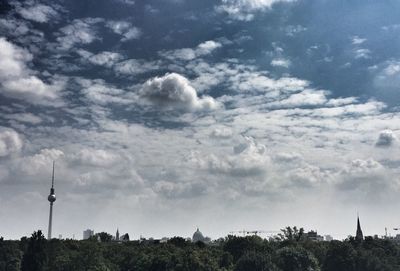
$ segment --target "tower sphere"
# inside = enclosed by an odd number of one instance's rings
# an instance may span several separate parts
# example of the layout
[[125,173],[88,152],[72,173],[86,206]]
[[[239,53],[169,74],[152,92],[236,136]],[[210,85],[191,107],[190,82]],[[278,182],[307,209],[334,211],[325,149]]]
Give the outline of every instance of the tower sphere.
[[56,197],[55,194],[50,194],[48,197],[48,201],[51,202],[55,202],[56,201]]

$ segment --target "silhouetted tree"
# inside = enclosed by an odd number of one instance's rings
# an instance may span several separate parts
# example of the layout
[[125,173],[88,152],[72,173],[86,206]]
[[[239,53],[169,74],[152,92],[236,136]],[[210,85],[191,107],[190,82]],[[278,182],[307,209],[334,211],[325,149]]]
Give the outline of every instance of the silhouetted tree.
[[264,253],[257,252],[251,251],[253,252],[246,252],[237,262],[234,270],[237,271],[273,271],[277,270],[276,266],[272,263],[270,256]]
[[323,271],[355,271],[356,269],[356,262],[357,254],[356,252],[350,243],[346,242],[332,241],[329,245],[324,263],[323,264]]
[[296,242],[303,241],[305,238],[304,229],[302,228],[298,229],[295,225],[294,227],[287,227],[283,229],[281,229],[282,233],[279,233],[277,237],[275,238],[279,241]]
[[111,235],[106,232],[101,232],[94,235],[94,236],[100,240],[102,242],[111,242],[112,240],[112,235]]
[[45,268],[47,261],[47,256],[45,250],[46,240],[40,229],[36,232],[34,232],[29,240],[28,245],[23,257],[21,271],[41,271]]
[[129,234],[127,233],[123,235],[122,238],[123,241],[129,241],[130,239]]
[[228,236],[226,241],[224,245],[224,250],[230,253],[233,257],[235,262],[245,253],[249,251],[253,251],[260,250],[263,246],[263,241],[260,237],[256,236],[249,236],[243,237],[231,236],[232,235]]
[[168,240],[168,244],[171,244],[178,247],[185,247],[188,243],[184,238],[175,236],[175,237],[172,238]]
[[289,246],[279,249],[277,252],[277,258],[278,256],[277,263],[278,267],[283,271],[313,271],[320,270],[318,262],[314,255],[302,247],[300,246]]

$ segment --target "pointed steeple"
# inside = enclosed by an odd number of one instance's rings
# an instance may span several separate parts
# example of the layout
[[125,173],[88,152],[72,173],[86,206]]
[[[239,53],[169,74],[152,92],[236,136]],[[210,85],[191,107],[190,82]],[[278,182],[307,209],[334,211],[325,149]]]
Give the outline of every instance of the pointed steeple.
[[116,241],[119,241],[120,237],[119,234],[119,230],[117,227],[116,236]]
[[356,235],[355,239],[358,241],[363,241],[363,235],[360,224],[359,216],[357,214],[357,228]]

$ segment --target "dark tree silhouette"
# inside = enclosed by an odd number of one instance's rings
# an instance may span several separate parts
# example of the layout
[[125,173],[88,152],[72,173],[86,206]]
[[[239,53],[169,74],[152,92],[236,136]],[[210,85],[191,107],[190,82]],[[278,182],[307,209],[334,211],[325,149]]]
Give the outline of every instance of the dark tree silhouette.
[[46,240],[40,229],[36,232],[34,232],[29,240],[28,245],[23,257],[21,269],[23,271],[42,271],[46,265],[47,261],[47,255],[45,250],[46,248]]

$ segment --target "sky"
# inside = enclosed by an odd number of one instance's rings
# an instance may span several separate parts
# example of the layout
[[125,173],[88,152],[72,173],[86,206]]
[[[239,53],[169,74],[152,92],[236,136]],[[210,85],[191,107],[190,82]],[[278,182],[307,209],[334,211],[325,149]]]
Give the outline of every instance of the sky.
[[18,239],[40,229],[47,233],[52,160],[56,162],[55,189],[58,200],[54,203],[53,236],[81,238],[83,230],[129,233],[132,239],[169,236],[191,236],[198,226],[205,236],[219,238],[240,230],[276,231],[287,226],[297,226],[341,239],[355,234],[358,211],[364,235],[384,234],[386,226],[390,234],[397,234],[392,229],[399,226],[400,190],[400,89],[400,2],[396,0],[115,0],[41,0],[11,1],[0,0],[0,236],[10,239]]

